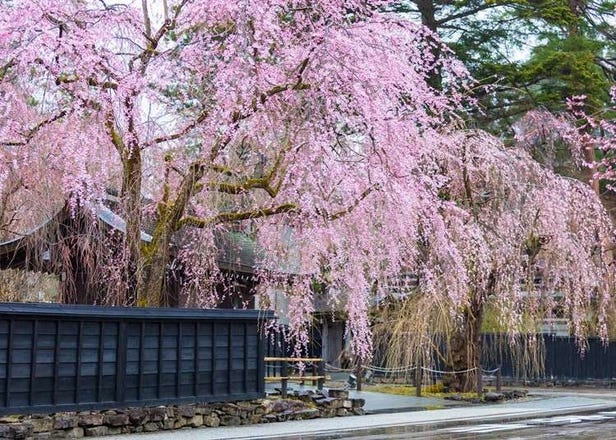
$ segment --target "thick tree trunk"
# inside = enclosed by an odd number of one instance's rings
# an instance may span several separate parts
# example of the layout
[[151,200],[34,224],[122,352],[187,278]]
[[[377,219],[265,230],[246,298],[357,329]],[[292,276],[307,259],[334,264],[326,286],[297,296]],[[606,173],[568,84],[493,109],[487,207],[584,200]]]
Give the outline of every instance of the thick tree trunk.
[[203,175],[202,169],[194,167],[178,189],[177,195],[173,201],[169,200],[168,190],[166,190],[162,200],[159,204],[157,211],[156,224],[151,243],[142,244],[141,261],[141,273],[137,290],[138,306],[165,306],[165,294],[168,265],[171,258],[170,250],[173,236],[193,194],[195,184]]
[[594,176],[597,170],[595,155],[595,150],[594,146],[592,142],[588,142],[583,151],[584,159],[587,163],[588,167],[583,170],[583,173],[592,188],[597,195],[601,195],[600,192],[599,180]]
[[[438,30],[438,23],[436,17],[436,8],[434,0],[416,0],[416,4],[421,15],[422,24],[436,35]],[[440,67],[436,67],[430,74],[427,80],[428,84],[436,90],[440,90],[442,87],[442,76]],[[441,57],[441,51],[437,41],[437,44],[430,49],[436,61]]]
[[166,270],[169,258],[167,250],[162,246],[156,246],[152,248],[150,246],[143,258],[142,281],[138,293],[138,300],[137,304],[140,306],[163,306],[163,294],[165,287]]
[[157,225],[152,242],[143,245],[142,260],[142,280],[137,293],[139,306],[166,306],[164,299],[165,283],[170,255],[169,251],[171,242],[172,230],[166,222]]
[[129,152],[125,153],[122,159],[123,170],[122,195],[123,212],[126,223],[126,230],[125,239],[127,256],[126,257],[126,275],[128,283],[128,292],[125,302],[129,305],[134,305],[139,295],[142,283],[141,242],[142,206],[141,198],[142,170],[142,159],[140,153],[136,148]]
[[447,374],[443,380],[444,385],[452,391],[463,392],[470,392],[476,390],[477,378],[478,374],[481,374],[480,369],[481,352],[482,348],[481,329],[483,317],[483,308],[480,303],[473,302],[466,309],[464,313],[463,322],[458,332],[452,335],[448,349],[448,361],[447,370],[459,372],[454,374]]

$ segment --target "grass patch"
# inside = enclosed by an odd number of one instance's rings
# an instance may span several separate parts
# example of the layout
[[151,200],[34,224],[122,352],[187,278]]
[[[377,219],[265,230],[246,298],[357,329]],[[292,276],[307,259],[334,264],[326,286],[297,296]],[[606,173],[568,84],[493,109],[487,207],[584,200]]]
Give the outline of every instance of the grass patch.
[[[396,384],[373,384],[371,385],[365,385],[364,388],[366,391],[370,391],[396,395],[409,396],[416,397],[416,387],[410,385]],[[447,393],[443,392],[443,388],[442,384],[437,384],[433,385],[422,386],[422,397],[443,398],[455,395],[471,399],[477,397],[477,394],[473,392],[465,393],[452,393],[454,392]]]
[[389,394],[408,396],[415,396],[416,390],[415,386],[403,385],[376,384],[374,385],[364,385],[365,391],[371,391]]

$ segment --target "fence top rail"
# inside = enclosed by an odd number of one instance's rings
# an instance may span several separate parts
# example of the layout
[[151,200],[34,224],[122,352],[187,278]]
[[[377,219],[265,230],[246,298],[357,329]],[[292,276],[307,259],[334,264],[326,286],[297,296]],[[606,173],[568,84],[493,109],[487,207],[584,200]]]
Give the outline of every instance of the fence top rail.
[[60,318],[70,317],[81,318],[113,319],[166,320],[252,320],[271,319],[275,316],[273,312],[268,310],[237,310],[215,309],[192,309],[153,307],[121,307],[55,304],[45,303],[0,303],[0,316],[18,316]]
[[319,376],[315,375],[316,376],[269,376],[265,377],[265,381],[270,382],[278,382],[283,380],[300,381],[326,380],[329,377],[323,375]]
[[266,362],[316,362],[321,362],[324,360],[321,358],[304,358],[284,357],[265,357],[264,360]]

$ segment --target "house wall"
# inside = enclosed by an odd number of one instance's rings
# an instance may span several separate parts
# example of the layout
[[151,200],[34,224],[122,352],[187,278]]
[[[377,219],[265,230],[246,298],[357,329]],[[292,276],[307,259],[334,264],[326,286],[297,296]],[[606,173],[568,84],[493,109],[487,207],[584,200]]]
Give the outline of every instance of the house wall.
[[321,357],[328,363],[337,367],[340,367],[341,355],[344,348],[344,322],[340,321],[330,321],[326,319],[321,325],[322,343],[322,352]]
[[[267,292],[267,297],[269,301],[269,305],[267,308],[274,311],[276,315],[278,324],[286,326],[289,325],[289,303],[287,295],[284,289],[280,288],[270,288]],[[256,303],[256,307],[260,307],[260,305]]]

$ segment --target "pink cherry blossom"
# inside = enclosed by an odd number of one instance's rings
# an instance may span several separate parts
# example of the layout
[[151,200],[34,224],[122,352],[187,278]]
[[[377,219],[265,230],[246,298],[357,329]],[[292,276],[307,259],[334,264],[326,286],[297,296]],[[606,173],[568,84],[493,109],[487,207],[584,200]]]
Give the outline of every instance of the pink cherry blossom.
[[[127,225],[117,258],[101,265],[110,286],[108,303],[160,304],[167,267],[181,267],[186,278],[182,287],[190,305],[214,306],[213,286],[220,278],[213,259],[215,231],[240,221],[258,243],[263,291],[269,286],[288,289],[292,338],[304,345],[313,308],[313,283],[325,283],[331,301],[346,310],[354,352],[365,359],[371,354],[369,311],[387,280],[409,271],[418,275],[420,293],[446,299],[455,317],[470,300],[470,291],[488,290],[497,300],[504,320],[514,328],[523,304],[533,307],[531,293],[519,283],[532,272],[523,248],[529,237],[550,237],[534,264],[541,263],[546,291],[563,290],[574,331],[584,336],[584,312],[597,299],[602,323],[610,294],[606,273],[609,227],[598,201],[586,189],[544,170],[522,150],[510,150],[485,133],[465,131],[459,115],[467,103],[470,77],[444,46],[439,59],[434,58],[435,37],[427,30],[399,16],[379,11],[380,2],[357,0],[282,1],[278,0],[170,1],[164,14],[148,13],[129,4],[106,7],[100,2],[18,0],[0,5],[0,86],[8,95],[0,124],[0,193],[13,177],[40,182],[50,178],[59,196],[97,206],[107,188],[117,188]],[[438,68],[444,80],[442,90],[434,90],[426,79]],[[140,231],[153,222],[153,243],[140,242]],[[36,204],[38,194],[22,195]],[[582,222],[581,217],[592,215],[593,222]]]

